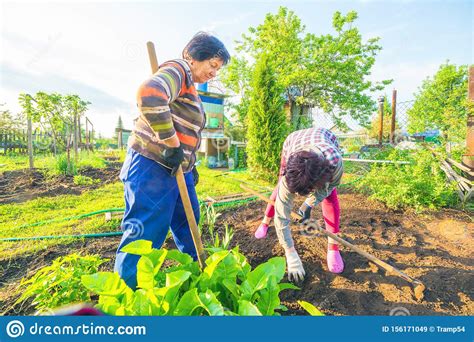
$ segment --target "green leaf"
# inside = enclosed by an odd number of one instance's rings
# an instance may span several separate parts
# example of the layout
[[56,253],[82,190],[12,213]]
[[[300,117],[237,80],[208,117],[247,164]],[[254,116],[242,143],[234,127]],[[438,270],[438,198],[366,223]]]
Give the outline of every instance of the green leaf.
[[154,277],[155,275],[153,262],[146,256],[142,256],[139,260],[137,264],[137,287],[144,289],[153,289],[155,285],[155,281]]
[[121,307],[121,303],[120,302],[116,297],[108,296],[100,296],[99,299],[98,303],[96,307],[100,310],[107,314],[112,315],[116,315],[117,310]]
[[138,255],[146,255],[152,252],[152,242],[147,240],[137,240],[130,243],[122,248],[121,251],[122,252]]
[[178,250],[172,249],[174,250],[169,250],[166,257],[167,259],[176,261],[181,264],[184,265],[188,264],[193,263],[193,259],[192,258],[189,254],[183,253]]
[[164,249],[153,249],[150,253],[146,255],[151,261],[153,265],[154,270],[153,271],[155,275],[158,273],[169,252],[170,251],[168,251]]
[[140,290],[135,291],[133,301],[131,307],[134,313],[134,315],[141,316],[148,316],[152,314],[151,302],[147,294],[147,291],[143,289],[138,289]]
[[259,310],[255,305],[250,302],[246,300],[241,300],[237,303],[239,304],[238,315],[243,316],[262,316],[261,312]]
[[181,286],[186,280],[188,280],[192,273],[187,271],[181,270],[169,273],[166,274],[166,286],[169,287]]
[[268,316],[274,314],[274,310],[280,305],[280,301],[279,296],[280,288],[278,285],[274,276],[271,276],[268,281],[266,288],[260,291],[260,295],[257,304],[259,311],[264,315]]
[[210,290],[208,290],[204,293],[200,293],[199,295],[200,301],[201,299],[202,306],[207,312],[210,316],[223,316],[224,314],[224,309],[222,305],[216,297],[216,295]]
[[119,277],[118,273],[104,272],[99,272],[92,275],[83,275],[81,278],[82,284],[91,291],[97,294],[101,295],[116,296],[125,292],[128,287],[124,281]]
[[203,271],[203,273],[208,275],[210,279],[211,278],[215,270],[218,265],[229,253],[229,251],[222,251],[213,254],[207,258],[206,262],[205,262],[207,265]]
[[174,316],[191,316],[196,309],[200,308],[202,304],[200,299],[196,287],[186,292],[181,298],[174,312]]
[[300,288],[291,283],[281,283],[279,284],[280,290],[281,291],[282,291],[286,289],[300,290]]
[[298,304],[306,311],[312,316],[325,316],[323,313],[312,304],[308,302],[304,301],[298,301]]

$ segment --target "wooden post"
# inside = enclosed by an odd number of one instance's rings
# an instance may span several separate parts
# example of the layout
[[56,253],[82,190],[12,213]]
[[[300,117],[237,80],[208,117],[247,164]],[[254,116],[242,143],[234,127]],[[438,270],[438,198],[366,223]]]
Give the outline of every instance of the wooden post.
[[383,111],[384,101],[384,97],[379,97],[378,101],[379,105],[379,115],[380,119],[379,134],[379,145],[382,146],[383,138]]
[[86,117],[85,123],[86,143],[86,144],[88,151],[90,147],[89,144],[89,137],[88,122],[88,118]]
[[395,138],[396,118],[396,106],[397,90],[395,89],[393,89],[392,96],[392,110],[391,125],[390,140],[391,144],[395,144]]
[[30,170],[33,170],[34,168],[33,152],[32,135],[32,122],[31,117],[28,117],[27,128],[27,142],[28,150],[29,162],[29,166]]
[[468,93],[468,99],[469,103],[468,110],[467,126],[466,145],[467,148],[466,153],[463,157],[463,164],[468,167],[472,170],[474,170],[474,66],[470,66],[469,70]]
[[77,166],[78,158],[78,148],[77,129],[77,113],[74,113],[73,130],[73,140],[74,156],[74,160]]
[[117,133],[118,144],[118,148],[121,150],[123,149],[122,132],[122,131],[120,128]]

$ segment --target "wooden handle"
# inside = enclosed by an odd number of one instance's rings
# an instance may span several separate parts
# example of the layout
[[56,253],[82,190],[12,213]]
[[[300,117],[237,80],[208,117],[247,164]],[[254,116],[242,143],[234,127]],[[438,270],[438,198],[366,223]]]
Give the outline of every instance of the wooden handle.
[[[392,266],[372,255],[368,253],[356,246],[344,240],[338,236],[319,227],[319,225],[311,226],[316,228],[319,232],[330,237],[345,246],[368,259],[386,270],[399,276],[412,283],[417,284],[421,284],[421,282],[409,276],[403,272]],[[274,201],[267,198],[263,195],[253,190],[242,184],[239,184],[241,188],[253,194],[259,198],[270,204],[275,205]],[[302,217],[296,213],[291,212],[291,217],[295,219],[300,220]]]
[[185,211],[186,216],[188,221],[192,237],[196,250],[200,267],[204,269],[205,265],[204,262],[206,258],[206,254],[203,246],[199,232],[198,226],[195,218],[194,213],[190,199],[185,181],[184,174],[180,165],[177,171],[176,177],[181,198]]
[[[204,262],[206,258],[206,254],[204,250],[203,246],[199,232],[198,226],[195,218],[189,195],[185,181],[184,174],[180,165],[176,173],[176,175],[180,196],[182,201],[192,237],[196,250],[200,267],[202,270],[205,266]],[[152,71],[153,74],[157,72],[159,67],[156,53],[155,48],[153,42],[147,42],[147,46],[148,54]]]
[[147,41],[147,47],[149,59],[152,71],[153,74],[157,72],[159,67],[156,53],[155,48],[153,42],[149,41],[148,43]]

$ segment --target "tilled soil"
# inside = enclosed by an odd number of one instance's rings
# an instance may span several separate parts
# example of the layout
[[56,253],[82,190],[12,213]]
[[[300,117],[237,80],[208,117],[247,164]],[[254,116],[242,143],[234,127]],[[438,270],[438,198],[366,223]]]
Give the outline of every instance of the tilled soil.
[[[409,282],[394,275],[390,275],[358,254],[345,247],[341,248],[345,266],[344,272],[338,275],[328,272],[326,264],[327,239],[318,234],[293,226],[293,237],[307,274],[299,290],[286,290],[281,294],[282,302],[290,309],[283,315],[302,315],[306,313],[297,305],[297,300],[304,300],[314,304],[327,315],[395,315],[400,314],[423,315],[474,315],[474,263],[472,258],[474,223],[468,213],[454,210],[444,210],[429,214],[419,215],[409,212],[388,210],[382,204],[368,200],[365,196],[344,191],[340,196],[342,238],[396,267],[410,276],[421,280],[426,287],[423,301],[416,301]],[[22,276],[33,274],[36,269],[50,264],[53,259],[74,252],[99,254],[111,260],[102,266],[107,270],[113,270],[114,256],[120,237],[80,241],[11,260],[0,260],[0,313],[10,315],[17,314],[31,314],[35,311],[29,304],[12,306],[18,295],[14,293]],[[270,229],[267,238],[260,240],[255,239],[253,234],[261,219],[265,206],[263,202],[255,202],[236,209],[227,210],[218,219],[217,228],[221,233],[226,223],[235,231],[232,246],[238,245],[253,267],[275,256],[283,256],[284,252],[278,243],[274,229]],[[313,211],[314,218],[321,223],[321,214],[318,208]],[[166,247],[174,247],[171,240]]]
[[100,182],[90,185],[78,185],[74,183],[74,177],[62,175],[47,178],[42,170],[36,169],[31,172],[27,169],[10,171],[6,171],[0,174],[0,204],[15,203],[19,203],[31,200],[40,197],[52,197],[65,194],[78,195],[84,191],[97,188],[105,184],[118,181],[121,163],[109,163],[106,168],[99,169],[95,168],[85,168],[80,170],[78,174],[95,179],[99,179]]

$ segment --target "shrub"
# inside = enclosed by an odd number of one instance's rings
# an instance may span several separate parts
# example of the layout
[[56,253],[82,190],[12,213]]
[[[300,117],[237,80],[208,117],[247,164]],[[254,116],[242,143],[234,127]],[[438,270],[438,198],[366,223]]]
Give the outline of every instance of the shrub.
[[89,301],[91,300],[87,290],[81,283],[81,276],[97,273],[100,265],[109,260],[103,259],[96,255],[81,256],[80,254],[72,254],[64,257],[60,257],[53,261],[52,265],[40,269],[35,275],[28,279],[22,279],[20,286],[18,291],[23,293],[15,304],[22,302],[32,297],[34,298],[32,303],[40,313],[69,303]]
[[88,185],[92,185],[100,183],[100,179],[94,179],[90,177],[82,175],[76,175],[73,180],[74,184],[79,185],[87,186]]
[[419,211],[427,208],[432,209],[449,206],[453,206],[459,201],[454,191],[454,186],[447,183],[445,175],[439,167],[439,161],[427,150],[408,151],[390,150],[384,159],[395,160],[406,160],[412,163],[408,165],[392,164],[373,165],[369,172],[357,185],[358,188],[371,194],[370,197],[381,201],[391,208],[396,209],[411,207]]

